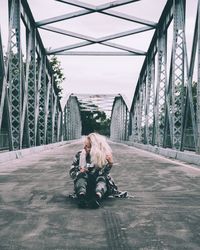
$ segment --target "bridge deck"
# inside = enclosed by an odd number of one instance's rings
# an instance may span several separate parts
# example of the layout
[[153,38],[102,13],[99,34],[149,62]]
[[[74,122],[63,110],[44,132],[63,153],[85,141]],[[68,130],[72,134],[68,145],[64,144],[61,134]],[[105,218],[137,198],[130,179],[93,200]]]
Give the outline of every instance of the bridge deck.
[[111,143],[116,163],[112,170],[112,174],[120,190],[127,190],[132,197],[124,199],[110,198],[104,201],[101,208],[97,210],[87,209],[78,209],[74,200],[67,197],[73,190],[73,184],[67,172],[75,153],[81,146],[81,142],[75,142],[49,150],[48,150],[16,160],[0,164],[0,250],[14,249],[49,249],[68,249],[97,249],[102,250],[111,249],[115,250],[120,249],[171,249],[200,249],[200,170],[194,166],[174,161],[128,146],[116,143]]

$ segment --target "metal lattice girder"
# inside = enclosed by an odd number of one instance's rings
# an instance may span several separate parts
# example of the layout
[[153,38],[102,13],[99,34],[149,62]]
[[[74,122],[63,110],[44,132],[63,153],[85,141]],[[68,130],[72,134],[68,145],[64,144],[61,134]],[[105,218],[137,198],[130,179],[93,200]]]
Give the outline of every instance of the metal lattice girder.
[[124,99],[121,95],[117,96],[116,96],[114,100],[113,105],[111,117],[111,121],[110,134],[111,139],[116,140],[128,140],[129,132],[128,134],[129,126],[128,128],[129,122],[129,111],[126,103]]
[[57,108],[57,127],[55,128],[57,132],[57,134],[56,141],[58,142],[62,140],[63,138],[62,134],[63,134],[62,122],[63,120],[61,106],[60,108],[60,112]]
[[70,95],[64,109],[64,126],[63,131],[64,135],[64,139],[67,140],[77,139],[81,137],[82,127],[81,117],[80,112],[79,103],[77,97],[73,95]]
[[139,142],[138,137],[139,133],[138,128],[138,117],[139,119],[138,110],[138,101],[136,101],[134,109],[135,110],[131,112],[132,126],[131,136],[131,140],[135,142]]
[[[133,123],[132,135],[131,137],[133,141],[140,142],[144,142],[144,136],[145,118],[145,97],[146,87],[145,80],[146,78],[142,78],[144,79],[140,79],[139,91],[137,93],[137,97],[135,105],[134,112],[132,109],[132,125]],[[146,75],[144,76],[146,77]]]
[[[0,66],[2,70],[2,80],[0,84],[1,88],[0,125],[4,118],[4,128],[7,127],[9,138],[9,149],[14,150],[22,148],[44,144],[63,139],[61,134],[62,130],[62,121],[60,120],[62,116],[61,108],[54,90],[54,81],[53,76],[48,64],[48,62],[45,51],[40,39],[39,34],[35,28],[35,24],[26,1],[10,0],[9,3],[9,36],[7,53],[5,63],[3,53],[2,44],[0,44],[1,48],[1,59]],[[26,54],[22,54],[22,45],[24,41],[22,41],[21,27],[24,22],[25,34],[26,51]]]
[[7,82],[5,71],[5,65],[4,61],[3,50],[1,34],[1,28],[0,31],[0,129],[2,125],[3,112],[5,103],[6,94],[6,90]]
[[56,142],[57,134],[57,96],[56,98],[55,94],[53,94],[53,98],[52,109],[52,132],[53,130],[52,137],[52,142]]
[[[200,79],[199,47],[200,41],[199,28],[200,24],[199,11],[197,11],[197,15],[192,46],[192,50],[189,64],[187,53],[185,28],[185,0],[168,0],[164,10],[159,21],[141,71],[136,88],[131,110],[132,122],[132,139],[136,141],[141,141],[140,131],[141,117],[141,83],[143,87],[146,83],[145,110],[146,114],[145,125],[146,126],[145,137],[147,143],[156,144],[159,146],[170,147],[181,150],[187,147],[186,142],[187,133],[188,128],[192,133],[189,140],[193,140],[193,145],[189,146],[195,148],[196,152],[200,152],[200,120],[199,116],[200,108],[200,89],[199,85]],[[173,19],[173,38],[172,45],[171,62],[167,65],[167,49],[168,51],[167,36],[168,28]],[[152,140],[148,141],[149,131],[149,116],[152,112],[152,106],[154,115],[153,124],[153,129]],[[198,58],[197,66],[198,80],[196,86],[194,83],[195,59]],[[152,83],[156,88],[155,102],[153,99],[149,102],[149,96],[153,97],[154,87],[151,87],[150,80],[152,76]],[[154,62],[151,66],[150,64],[157,56],[157,77],[155,82],[155,67]],[[146,81],[143,80],[147,72],[148,75]],[[169,80],[166,73],[169,72]],[[198,10],[200,5],[198,0]],[[154,72],[151,77],[150,72]],[[169,69],[166,68],[169,64]]]
[[172,137],[173,133],[172,128],[173,130],[172,117],[172,80],[172,66],[173,56],[171,56],[171,61],[169,74],[169,78],[167,83],[165,86],[165,105],[164,109],[165,121],[164,134],[163,147],[172,146],[172,141],[173,141]]
[[[197,22],[198,20],[197,30],[196,28],[195,32],[198,32],[198,65],[198,74],[197,91],[197,115],[196,122],[197,126],[192,130],[198,129],[197,130],[195,134],[196,135],[197,133],[196,142],[196,152],[200,154],[200,0],[199,2],[198,0]],[[193,123],[194,125],[194,122]]]
[[153,127],[153,114],[155,95],[155,58],[147,60],[147,82],[146,93],[145,112],[145,143],[149,144],[150,142],[152,145]]
[[58,126],[57,128],[58,123],[57,122],[58,102],[57,97],[54,90],[53,83],[54,81],[53,76],[51,79],[49,75],[47,75],[48,82],[47,85],[47,95],[46,102],[45,107],[46,105],[45,120],[46,120],[45,123],[47,128],[46,133],[46,139],[47,143],[52,143],[57,141],[57,132]]
[[[142,67],[136,88],[131,108],[132,122],[133,126],[131,139],[135,141],[142,142],[143,138],[145,143],[157,144],[159,146],[163,145],[165,126],[165,97],[166,93],[167,73],[166,69],[167,63],[167,45],[166,41],[167,37],[167,29],[173,17],[173,0],[168,0],[166,5],[161,16],[147,53],[144,63]],[[155,61],[157,55],[157,68],[155,71]],[[145,134],[143,135],[144,125],[145,127]],[[145,114],[145,120],[143,119]],[[157,73],[157,76],[154,74]]]
[[146,75],[145,73],[144,77],[141,90],[141,107],[140,105],[141,111],[140,109],[141,115],[141,122],[140,131],[141,141],[144,143],[146,141],[145,134],[145,123],[146,117],[145,113],[146,101],[146,88],[147,90],[146,81]]
[[14,149],[22,148],[21,131],[21,124],[20,122],[22,106],[22,70],[23,66],[22,61],[20,37],[20,0],[13,0],[10,4],[10,12],[12,16],[10,16],[10,20],[9,33],[10,38],[9,43],[10,43],[9,57],[10,60],[9,65],[9,96],[11,108],[11,126],[13,145]]
[[[4,62],[3,49],[1,35],[1,29],[0,32],[0,132],[2,128],[3,119],[5,119],[7,121],[8,129],[7,127],[8,132],[9,144],[9,149],[12,150],[13,150],[13,142],[11,122],[11,112],[9,99],[8,92],[8,84],[7,79],[8,65],[9,57],[8,57],[6,62]],[[5,114],[4,115],[4,110],[5,110]]]
[[119,120],[118,120],[121,114],[121,100],[119,100],[119,101],[114,104],[116,105],[113,105],[112,115],[111,118],[111,122],[110,133],[111,139],[118,140],[116,139],[120,140],[122,139],[121,137],[122,129],[120,128],[121,124]]
[[47,143],[52,143],[53,141],[54,132],[53,123],[53,93],[51,81],[49,82],[48,82],[47,99],[47,115],[48,113],[47,118]]
[[38,93],[37,98],[38,108],[37,127],[38,128],[37,137],[38,138],[37,143],[38,145],[45,144],[46,140],[46,136],[45,115],[46,104],[45,106],[46,94],[46,75],[45,70],[46,72],[45,62],[45,58],[43,55],[39,60],[38,65],[39,63],[38,70]]
[[172,109],[173,131],[173,137],[172,146],[180,150],[181,143],[181,139],[183,123],[184,101],[184,67],[184,47],[185,39],[184,41],[185,35],[184,36],[185,28],[184,29],[185,22],[185,1],[181,0],[174,0],[174,27],[173,50],[173,61],[172,84]]
[[[190,63],[190,65],[188,61],[186,43],[184,43],[184,51],[186,64],[187,78],[186,92],[185,107],[183,119],[182,141],[181,142],[181,150],[184,150],[185,135],[188,117],[191,117],[193,136],[195,149],[197,153],[200,153],[200,119],[199,113],[200,109],[200,89],[199,84],[200,80],[200,76],[199,57],[200,59],[199,53],[200,39],[199,30],[200,24],[199,13],[200,3],[198,0],[198,6],[196,16],[196,20],[195,24],[193,41],[192,48]],[[196,113],[197,115],[195,115],[194,104],[195,106],[192,90],[194,88],[192,85],[194,70],[195,61],[196,57],[196,53],[198,54],[197,58],[198,62],[197,63],[198,67],[197,72],[198,72],[197,87],[196,91],[197,95],[196,100]],[[189,111],[190,109],[190,113],[189,115]],[[183,39],[186,40],[186,38]],[[185,37],[185,32],[184,35]]]
[[144,99],[145,87],[145,82],[143,78],[141,81],[139,94],[138,107],[138,116],[137,120],[138,124],[137,122],[138,130],[138,140],[139,142],[143,142],[144,130],[144,101],[145,97]]
[[57,142],[61,140],[62,138],[61,131],[62,133],[62,120],[61,122],[62,115],[62,111],[58,96],[57,96],[54,91],[53,106],[53,110],[52,115],[53,113],[52,121],[53,137],[53,142]]
[[23,102],[22,109],[21,130],[21,134],[20,132],[21,137],[20,140],[22,144],[23,137],[24,125],[25,121],[27,124],[28,135],[27,136],[28,145],[31,146],[35,146],[36,144],[36,119],[35,115],[37,114],[36,109],[36,92],[37,94],[36,87],[36,60],[35,56],[36,52],[35,47],[35,33],[34,31],[30,31],[28,35],[28,43],[26,67],[25,76],[25,81],[23,81]]
[[[186,132],[188,128],[192,131],[193,142],[196,152],[200,153],[200,62],[200,31],[200,25],[199,10],[197,14],[190,63],[188,63],[185,28],[185,14],[186,0],[168,0],[158,23],[151,22],[111,10],[112,8],[134,2],[134,0],[123,1],[119,0],[109,3],[96,6],[73,0],[58,0],[64,4],[74,5],[83,9],[79,11],[52,18],[35,23],[33,16],[26,0],[9,0],[9,37],[6,58],[4,58],[2,44],[0,44],[0,68],[1,72],[0,79],[0,94],[1,98],[0,111],[0,125],[5,124],[8,128],[10,150],[58,141],[62,138],[62,115],[59,102],[55,93],[53,76],[46,57],[46,51],[42,43],[38,30],[40,28],[59,34],[82,39],[81,43],[60,48],[50,51],[58,54],[75,55],[146,55],[138,80],[131,110],[132,139],[141,142],[155,144],[159,146],[168,146],[182,150],[186,148],[185,144]],[[143,27],[101,37],[96,38],[46,25],[48,24],[84,15],[97,13],[144,25]],[[111,42],[114,39],[125,37],[147,31],[152,29],[156,29],[147,53]],[[120,140],[128,137],[127,129],[129,118],[127,107],[120,100],[115,103],[113,113],[120,122],[112,124],[112,135]],[[66,116],[69,122],[67,126],[67,138],[74,138],[80,131],[80,126],[77,131],[72,121],[79,122],[72,110],[76,110],[76,102],[72,101],[68,105],[68,111]],[[74,48],[90,45],[97,43],[122,50],[122,52],[87,52],[69,51]],[[173,34],[171,62],[167,63],[168,35],[169,27],[173,20]],[[197,84],[193,85],[194,73],[198,72]],[[22,54],[23,44],[26,44],[26,56]],[[21,41],[24,37],[20,34],[25,30],[26,36],[25,41]],[[91,108],[90,104],[83,103],[83,108]],[[117,118],[117,110],[121,116]],[[191,121],[188,126],[188,117]],[[198,10],[200,5],[198,0]],[[6,118],[2,116],[6,113]]]
[[163,111],[164,111],[165,101],[165,91],[167,76],[166,67],[167,63],[166,40],[166,33],[163,34],[160,30],[159,32],[158,45],[158,58],[157,83],[156,90],[155,111],[155,142],[158,146],[163,145],[164,135],[164,127],[165,115]]
[[92,111],[106,112],[108,116],[111,113],[112,109],[113,102],[115,97],[116,97],[116,94],[75,94],[75,93],[70,96],[76,96],[79,102],[80,111],[89,111],[94,112]]

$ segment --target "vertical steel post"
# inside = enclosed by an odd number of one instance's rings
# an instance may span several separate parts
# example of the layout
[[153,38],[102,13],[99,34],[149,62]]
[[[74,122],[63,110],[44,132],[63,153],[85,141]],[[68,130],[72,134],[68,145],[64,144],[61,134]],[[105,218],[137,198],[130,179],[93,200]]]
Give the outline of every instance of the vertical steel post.
[[181,144],[181,140],[183,123],[184,105],[184,41],[184,37],[185,27],[184,29],[185,21],[185,0],[174,0],[173,11],[174,15],[174,19],[173,42],[173,64],[172,69],[173,67],[172,74],[172,124],[173,128],[172,141],[172,147],[180,150]]
[[22,69],[23,65],[22,61],[21,48],[20,25],[20,17],[21,13],[20,8],[20,0],[13,0],[9,2],[9,11],[10,15],[9,24],[9,28],[10,38],[9,43],[11,44],[9,54],[9,99],[11,111],[11,126],[13,146],[14,149],[18,149],[22,148],[22,144],[20,140],[21,136],[21,132],[20,128],[21,124],[22,100]]
[[167,74],[166,69],[167,62],[166,43],[166,34],[167,33],[162,30],[158,30],[158,62],[157,79],[156,94],[155,99],[154,120],[154,128],[155,138],[154,136],[155,142],[154,142],[157,146],[161,146],[163,145],[164,131],[164,127],[165,115],[164,111],[165,99],[165,94],[166,78]]
[[199,155],[200,153],[200,0],[198,0],[198,17],[197,15],[198,21],[198,53],[197,51],[198,59],[198,73],[197,90],[197,113],[196,117],[197,123],[197,144],[196,151]]
[[154,57],[151,59],[147,60],[147,80],[146,97],[146,101],[145,114],[146,118],[145,118],[146,136],[146,143],[149,144],[149,143],[152,144],[153,126],[153,111],[155,96],[155,61]]

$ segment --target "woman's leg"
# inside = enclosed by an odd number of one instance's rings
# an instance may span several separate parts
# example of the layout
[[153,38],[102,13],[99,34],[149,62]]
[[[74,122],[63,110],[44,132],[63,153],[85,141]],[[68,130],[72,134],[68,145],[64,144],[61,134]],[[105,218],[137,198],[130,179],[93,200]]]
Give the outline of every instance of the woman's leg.
[[79,194],[84,195],[86,195],[88,182],[88,175],[85,173],[79,173],[79,175],[78,175],[76,180],[74,184],[75,188],[76,195],[79,196],[81,195]]
[[106,178],[103,176],[98,176],[96,180],[96,186],[95,193],[96,191],[97,198],[101,199],[105,194],[107,191],[107,185]]
[[91,207],[94,208],[99,208],[100,206],[100,202],[99,204],[100,199],[104,196],[107,191],[106,178],[103,176],[98,176],[95,181],[95,178],[94,181],[94,194],[93,198],[90,203]]
[[86,197],[88,181],[88,175],[85,173],[79,173],[79,174],[75,182],[74,181],[75,192],[77,196],[78,200],[78,207],[81,208],[85,208],[87,204],[86,201]]

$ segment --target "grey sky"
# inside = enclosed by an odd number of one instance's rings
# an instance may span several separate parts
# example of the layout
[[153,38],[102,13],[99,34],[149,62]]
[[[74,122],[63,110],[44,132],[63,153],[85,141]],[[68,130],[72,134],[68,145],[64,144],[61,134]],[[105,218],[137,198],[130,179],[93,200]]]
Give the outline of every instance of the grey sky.
[[[132,100],[139,73],[145,56],[117,57],[71,56],[58,56],[64,70],[66,79],[63,84],[64,96],[70,93],[80,93],[107,94],[120,93],[126,96],[130,104]],[[104,15],[96,13],[65,21],[51,24],[52,26],[97,38],[108,35],[140,27],[141,25],[114,18]],[[167,0],[141,0],[141,1],[112,9],[118,11],[147,20],[157,22]],[[36,21],[80,10],[80,8],[75,7],[52,0],[28,0],[34,17]],[[149,31],[144,33],[117,39],[113,42],[141,50],[147,51],[150,41],[154,31]],[[41,30],[40,33],[45,47],[53,49],[68,45],[74,43],[80,42],[81,40],[64,36]],[[7,19],[6,15],[7,9],[7,0],[0,0],[1,4],[0,17],[0,22],[3,35],[3,41],[6,45],[7,33],[6,27],[7,25]],[[187,7],[188,9],[187,18],[188,32],[193,32],[190,28],[195,17],[195,7],[198,0],[190,0],[191,6]],[[117,51],[116,49],[105,47],[101,45],[93,45],[75,50],[80,51]],[[97,5],[112,2],[107,0],[85,0],[81,2]],[[192,42],[188,40],[188,45]]]

